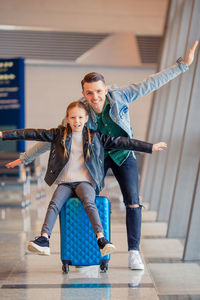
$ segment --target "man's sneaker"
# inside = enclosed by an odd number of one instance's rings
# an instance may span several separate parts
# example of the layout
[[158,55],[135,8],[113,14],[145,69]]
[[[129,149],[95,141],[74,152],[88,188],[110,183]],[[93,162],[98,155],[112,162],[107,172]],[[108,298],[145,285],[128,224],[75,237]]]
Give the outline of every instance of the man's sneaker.
[[50,255],[49,240],[45,236],[41,236],[36,238],[33,240],[29,241],[28,246],[28,250],[35,253],[40,255],[44,255],[46,256]]
[[128,267],[132,269],[133,270],[142,270],[144,269],[144,265],[141,258],[139,251],[135,250],[130,250],[129,253],[128,263]]
[[102,257],[106,255],[110,254],[116,250],[116,247],[111,243],[107,241],[105,237],[102,237],[98,239],[97,242],[100,249],[101,255]]

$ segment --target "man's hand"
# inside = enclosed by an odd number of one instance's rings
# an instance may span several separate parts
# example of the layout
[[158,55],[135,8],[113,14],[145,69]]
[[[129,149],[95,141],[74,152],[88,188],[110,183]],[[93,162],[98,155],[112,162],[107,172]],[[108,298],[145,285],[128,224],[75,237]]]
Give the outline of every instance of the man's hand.
[[21,159],[17,159],[17,160],[10,162],[5,165],[7,168],[14,168],[14,167],[22,164],[22,160]]
[[194,57],[195,51],[198,44],[198,40],[196,40],[192,47],[188,52],[188,54],[186,58],[184,60],[185,62],[188,66],[192,64]]
[[158,142],[160,143],[153,144],[152,151],[161,151],[165,149],[163,148],[167,148],[167,144],[164,142]]

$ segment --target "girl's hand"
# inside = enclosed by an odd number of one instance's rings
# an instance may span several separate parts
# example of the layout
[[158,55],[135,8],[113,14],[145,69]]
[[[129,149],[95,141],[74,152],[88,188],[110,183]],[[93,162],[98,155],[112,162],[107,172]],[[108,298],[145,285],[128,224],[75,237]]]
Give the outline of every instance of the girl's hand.
[[192,64],[194,58],[195,50],[198,44],[198,40],[196,40],[192,47],[188,52],[188,54],[184,61],[185,61],[185,62],[188,66]]
[[14,167],[22,164],[22,160],[21,159],[17,159],[17,160],[10,162],[5,165],[7,168],[14,168]]
[[3,132],[1,130],[0,132],[0,138],[4,137],[3,136]]
[[165,149],[163,148],[167,148],[167,144],[164,142],[158,142],[160,143],[153,144],[152,151],[161,151]]

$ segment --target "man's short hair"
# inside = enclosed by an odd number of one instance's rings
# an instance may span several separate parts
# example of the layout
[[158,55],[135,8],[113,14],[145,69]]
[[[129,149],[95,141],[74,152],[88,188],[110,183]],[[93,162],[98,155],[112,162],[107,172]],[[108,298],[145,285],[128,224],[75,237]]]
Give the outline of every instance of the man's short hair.
[[101,81],[105,84],[105,80],[103,75],[99,73],[93,72],[86,74],[82,81],[81,80],[82,89],[84,89],[84,83],[87,82],[87,83]]

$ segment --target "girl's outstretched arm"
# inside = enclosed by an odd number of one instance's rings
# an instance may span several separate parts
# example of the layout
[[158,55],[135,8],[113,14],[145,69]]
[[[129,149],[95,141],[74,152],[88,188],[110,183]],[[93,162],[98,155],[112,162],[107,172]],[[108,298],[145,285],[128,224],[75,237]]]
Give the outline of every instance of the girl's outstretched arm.
[[151,153],[154,151],[161,151],[165,148],[167,148],[167,144],[165,142],[161,142],[154,144],[146,142],[139,140],[134,139],[127,137],[117,136],[119,137],[113,137],[106,135],[102,134],[98,132],[97,134],[99,135],[100,139],[101,142],[105,150],[106,149],[115,149],[122,150],[120,149],[128,150],[132,150],[142,152]]
[[4,140],[28,140],[50,142],[54,141],[56,135],[60,129],[58,128],[52,128],[48,130],[44,129],[24,128],[26,129],[17,129],[6,131],[0,131],[0,137]]
[[167,144],[164,142],[158,142],[160,143],[153,144],[152,151],[161,151],[165,149],[166,147],[167,149]]

